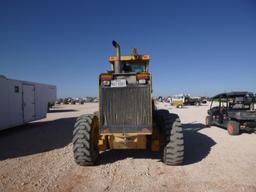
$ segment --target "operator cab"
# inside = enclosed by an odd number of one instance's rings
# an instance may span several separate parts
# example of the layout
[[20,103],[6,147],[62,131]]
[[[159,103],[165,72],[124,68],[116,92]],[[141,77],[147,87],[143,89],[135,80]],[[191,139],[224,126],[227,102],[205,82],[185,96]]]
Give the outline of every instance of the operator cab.
[[[120,73],[123,74],[130,73],[128,74],[135,73],[133,74],[140,73],[148,73],[148,68],[149,62],[150,60],[149,55],[131,55],[129,56],[121,56],[120,63],[121,61],[121,67],[120,65],[121,70]],[[110,61],[112,71],[113,71],[115,62],[117,59],[117,57],[115,56],[110,56],[109,59],[109,63]]]
[[[108,73],[102,73],[100,76],[100,85],[106,87],[126,87],[131,85],[142,86],[149,85],[152,90],[151,77],[151,75],[148,70],[148,67],[150,59],[149,55],[138,55],[136,52],[136,55],[129,55],[117,57],[118,56],[111,56],[109,57],[109,61],[111,65],[111,71],[108,71]],[[115,69],[115,65],[118,60],[118,70]]]

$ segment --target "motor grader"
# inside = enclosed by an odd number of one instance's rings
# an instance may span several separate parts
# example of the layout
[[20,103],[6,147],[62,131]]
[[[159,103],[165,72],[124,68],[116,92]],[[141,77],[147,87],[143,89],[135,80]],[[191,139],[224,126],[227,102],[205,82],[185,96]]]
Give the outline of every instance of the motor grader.
[[99,74],[99,111],[92,114],[88,114],[78,117],[74,127],[73,136],[73,149],[75,162],[79,165],[85,166],[90,165],[95,165],[100,152],[108,150],[123,149],[139,149],[144,150],[148,149],[152,151],[161,151],[163,162],[168,165],[180,165],[183,161],[184,149],[183,132],[180,120],[177,114],[170,114],[168,110],[157,110],[152,97],[152,77],[148,70],[148,67],[150,59],[149,55],[139,55],[134,47],[130,56],[121,56],[121,52],[120,45],[114,41],[112,43],[116,51],[116,55],[108,57],[111,65],[111,71]]

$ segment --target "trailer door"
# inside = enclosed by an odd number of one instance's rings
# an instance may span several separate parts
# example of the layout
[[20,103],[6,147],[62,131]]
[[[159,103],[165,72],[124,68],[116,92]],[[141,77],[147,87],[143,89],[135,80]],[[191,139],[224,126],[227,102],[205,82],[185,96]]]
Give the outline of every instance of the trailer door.
[[35,87],[32,85],[23,85],[23,112],[24,122],[27,122],[35,120]]

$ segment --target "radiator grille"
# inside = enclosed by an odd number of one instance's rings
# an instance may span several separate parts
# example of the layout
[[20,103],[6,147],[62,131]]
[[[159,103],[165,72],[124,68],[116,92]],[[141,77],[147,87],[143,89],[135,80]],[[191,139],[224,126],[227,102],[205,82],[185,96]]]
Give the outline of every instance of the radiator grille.
[[101,87],[101,96],[100,100],[101,112],[101,131],[106,128],[109,129],[109,132],[125,133],[126,132],[138,132],[147,127],[151,132],[152,126],[152,110],[150,89],[150,85],[138,86],[133,86],[119,88]]

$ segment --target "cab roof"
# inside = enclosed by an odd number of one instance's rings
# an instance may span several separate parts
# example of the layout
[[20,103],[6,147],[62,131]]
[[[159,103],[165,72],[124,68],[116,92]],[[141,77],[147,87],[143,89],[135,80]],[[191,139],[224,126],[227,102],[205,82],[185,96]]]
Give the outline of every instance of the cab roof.
[[214,99],[219,98],[223,98],[232,97],[230,98],[235,97],[243,97],[249,95],[247,96],[254,97],[254,94],[252,92],[240,91],[234,91],[236,92],[232,92],[222,93],[217,95],[211,98]]
[[[121,56],[121,61],[128,61],[132,62],[139,61],[144,62],[148,64],[150,60],[150,56],[148,55],[130,55],[128,56]],[[117,60],[117,56],[109,56],[109,61],[112,65],[113,64],[115,63],[113,62]]]

